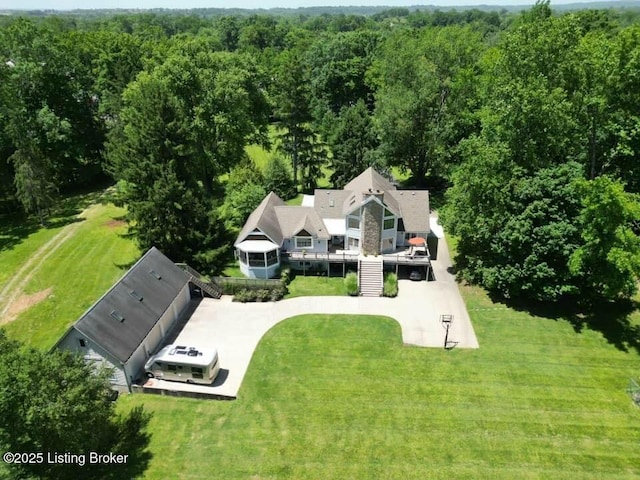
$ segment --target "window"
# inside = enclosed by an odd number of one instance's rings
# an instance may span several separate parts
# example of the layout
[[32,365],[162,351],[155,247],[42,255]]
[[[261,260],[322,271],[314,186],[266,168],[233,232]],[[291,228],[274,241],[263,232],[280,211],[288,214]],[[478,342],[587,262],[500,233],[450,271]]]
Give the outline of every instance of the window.
[[171,372],[176,372],[177,370],[177,369],[176,365],[167,364],[167,370]]
[[350,250],[355,250],[359,249],[359,239],[350,237],[348,241],[348,245]]
[[264,267],[265,265],[264,254],[261,252],[249,252],[248,255],[248,260],[249,266],[256,267]]
[[110,312],[110,316],[115,319],[122,323],[125,319],[123,315],[115,310],[113,310]]
[[239,250],[239,254],[240,262],[244,264],[248,264],[247,253],[241,250]]
[[266,256],[267,260],[267,266],[273,265],[278,263],[278,259],[277,252],[276,250],[272,250],[274,251],[267,252]]
[[86,347],[86,343],[84,339],[79,339],[79,343],[80,347]]
[[193,373],[198,373],[202,374],[203,373],[203,369],[200,367],[191,367],[192,374]]
[[384,219],[384,227],[383,225],[384,230],[386,230],[393,229],[395,226],[395,222],[394,218]]
[[304,248],[313,248],[313,238],[311,237],[295,237],[295,248],[299,249]]
[[384,212],[384,216],[386,217],[393,216],[393,213],[387,209],[385,208]]
[[355,217],[348,217],[347,226],[352,229],[359,229],[360,227],[360,222],[359,218]]

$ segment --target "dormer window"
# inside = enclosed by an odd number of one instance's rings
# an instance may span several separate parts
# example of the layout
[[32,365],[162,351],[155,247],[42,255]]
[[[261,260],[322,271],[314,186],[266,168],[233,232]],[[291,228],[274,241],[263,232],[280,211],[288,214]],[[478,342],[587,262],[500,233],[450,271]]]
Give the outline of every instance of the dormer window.
[[115,310],[113,310],[110,312],[110,316],[115,319],[122,323],[123,321],[124,323],[125,318],[121,313]]

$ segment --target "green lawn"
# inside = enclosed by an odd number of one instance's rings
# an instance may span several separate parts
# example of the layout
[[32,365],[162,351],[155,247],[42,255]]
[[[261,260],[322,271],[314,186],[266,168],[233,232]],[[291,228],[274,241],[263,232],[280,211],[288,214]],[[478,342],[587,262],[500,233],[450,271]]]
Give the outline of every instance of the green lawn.
[[[565,320],[538,317],[493,303],[480,288],[462,287],[481,349],[448,351],[403,346],[398,324],[383,317],[305,315],[281,323],[265,335],[254,355],[237,401],[222,402],[139,395],[121,397],[118,407],[125,410],[141,404],[154,414],[151,425],[153,458],[146,478],[225,479],[425,478],[514,479],[631,479],[640,477],[640,408],[634,406],[625,391],[629,377],[640,377],[639,339],[640,315],[636,312],[622,320],[609,313],[599,322],[604,334]],[[36,271],[25,292],[34,293],[53,287],[52,296],[35,305],[7,326],[10,335],[40,348],[49,348],[72,322],[110,286],[140,254],[132,240],[121,237],[126,228],[117,220],[125,211],[108,204],[92,206],[71,237]],[[0,261],[4,269],[13,272],[67,222],[45,229],[34,226],[22,232],[2,227]],[[298,275],[290,286],[291,295],[343,294],[343,278],[305,277]]]
[[299,193],[295,197],[290,199],[285,202],[287,205],[294,206],[300,206],[302,203],[303,198],[303,194]]
[[267,333],[257,349],[238,397],[234,402],[202,401],[139,395],[121,398],[121,409],[143,404],[155,414],[151,424],[153,460],[146,478],[209,478],[213,471],[218,479],[262,478],[307,479],[341,478],[368,479],[374,478],[567,479],[637,478],[640,474],[640,408],[634,406],[625,391],[629,376],[639,376],[640,362],[637,352],[623,352],[610,345],[599,333],[587,330],[577,334],[568,322],[539,318],[494,305],[480,289],[464,288],[481,349],[448,351],[403,346],[398,324],[382,317],[308,315],[285,321]]
[[290,298],[302,296],[341,296],[346,295],[346,289],[344,285],[344,278],[340,277],[312,276],[304,276],[299,272],[288,285],[288,293],[285,298]]
[[[52,287],[51,296],[27,309],[15,320],[5,326],[10,335],[37,348],[50,348],[70,325],[112,285],[129,267],[139,256],[139,252],[133,240],[122,236],[126,231],[126,227],[120,219],[125,211],[110,204],[96,204],[88,210],[84,219],[77,224],[77,229],[73,235],[60,246],[56,252],[45,260],[25,287],[25,294],[34,294]],[[43,233],[36,232],[24,243],[29,245],[31,251],[35,251],[48,237],[46,229]]]
[[34,217],[26,217],[22,214],[0,215],[0,273],[0,288],[6,284],[37,250],[49,241],[67,225],[77,220],[77,215],[90,205],[102,201],[107,194],[108,190],[75,195],[62,199],[57,207],[53,211],[51,217],[47,218],[46,226],[42,227]]

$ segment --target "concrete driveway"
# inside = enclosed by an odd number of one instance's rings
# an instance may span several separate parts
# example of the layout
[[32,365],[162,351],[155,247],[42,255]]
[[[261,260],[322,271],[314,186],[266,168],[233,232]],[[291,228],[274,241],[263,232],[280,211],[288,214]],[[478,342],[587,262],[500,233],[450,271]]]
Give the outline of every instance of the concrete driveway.
[[451,266],[446,241],[441,238],[438,251],[438,260],[432,262],[436,280],[432,282],[400,280],[398,298],[346,297],[302,297],[267,303],[234,303],[229,295],[218,300],[204,298],[174,343],[190,346],[217,347],[219,352],[222,373],[213,386],[186,385],[179,383],[154,380],[147,386],[177,390],[201,391],[216,395],[235,398],[239,389],[255,349],[263,335],[271,328],[284,319],[303,314],[343,314],[384,315],[395,319],[401,325],[403,344],[439,348],[444,348],[445,330],[440,322],[440,314],[452,314],[454,318],[449,334],[450,346],[457,348],[478,348],[478,343],[465,306],[454,278],[447,269]]

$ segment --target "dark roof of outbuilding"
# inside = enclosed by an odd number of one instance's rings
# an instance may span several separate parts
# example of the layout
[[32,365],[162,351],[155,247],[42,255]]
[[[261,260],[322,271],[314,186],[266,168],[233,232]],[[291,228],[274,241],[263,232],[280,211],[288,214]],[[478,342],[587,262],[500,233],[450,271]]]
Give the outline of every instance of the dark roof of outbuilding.
[[126,363],[190,279],[186,273],[158,250],[153,247],[106,293],[75,323],[74,328],[95,342],[121,362]]

